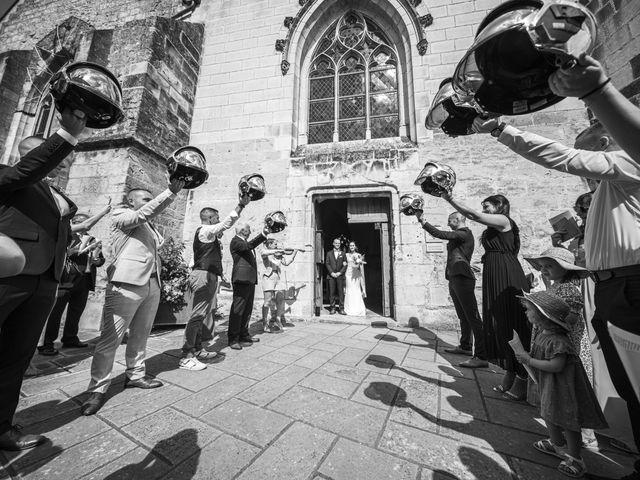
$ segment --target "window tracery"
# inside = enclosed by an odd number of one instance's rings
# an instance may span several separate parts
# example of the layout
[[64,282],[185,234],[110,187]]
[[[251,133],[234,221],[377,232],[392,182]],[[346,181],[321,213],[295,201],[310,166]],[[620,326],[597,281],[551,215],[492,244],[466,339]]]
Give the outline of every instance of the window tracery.
[[394,137],[399,136],[398,59],[396,49],[374,22],[360,13],[352,11],[344,15],[327,30],[315,50],[309,73],[309,100],[308,143],[316,143]]

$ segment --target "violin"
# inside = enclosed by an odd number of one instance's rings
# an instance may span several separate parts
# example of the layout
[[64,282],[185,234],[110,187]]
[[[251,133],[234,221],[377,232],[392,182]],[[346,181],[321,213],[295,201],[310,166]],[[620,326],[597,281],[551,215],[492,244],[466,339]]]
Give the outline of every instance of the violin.
[[286,247],[281,249],[285,254],[292,254],[296,251],[304,253],[305,251],[305,249],[301,248],[296,248]]

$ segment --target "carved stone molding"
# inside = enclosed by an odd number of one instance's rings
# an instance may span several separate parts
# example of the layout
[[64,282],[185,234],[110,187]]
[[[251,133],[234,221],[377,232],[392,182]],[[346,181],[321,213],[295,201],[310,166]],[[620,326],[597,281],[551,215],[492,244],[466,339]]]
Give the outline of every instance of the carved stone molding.
[[[301,20],[313,4],[315,0],[298,0],[299,5],[302,7],[297,13],[295,17],[287,16],[284,20],[284,27],[289,29],[285,40],[281,39],[276,40],[276,50],[282,53],[281,62],[281,70],[283,75],[287,74],[291,63],[288,61],[289,49],[294,33],[300,26]],[[398,0],[402,7],[407,13],[415,30],[417,38],[417,42],[416,46],[420,55],[426,54],[428,42],[425,36],[424,29],[432,24],[433,18],[431,14],[419,15],[416,9],[422,2],[422,0]]]
[[425,55],[427,51],[428,45],[429,44],[427,40],[423,38],[423,39],[418,42],[417,46],[418,52],[421,56]]
[[286,60],[282,60],[280,67],[281,67],[281,71],[283,76],[287,74],[288,71],[291,63]]
[[423,29],[428,27],[432,25],[433,23],[433,16],[429,13],[427,14],[422,16],[418,18],[418,20]]

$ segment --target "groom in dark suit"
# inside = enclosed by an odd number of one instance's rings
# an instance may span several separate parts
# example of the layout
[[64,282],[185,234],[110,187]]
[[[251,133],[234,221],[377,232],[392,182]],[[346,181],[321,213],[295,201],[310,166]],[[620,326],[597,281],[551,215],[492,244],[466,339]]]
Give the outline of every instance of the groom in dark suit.
[[326,253],[325,260],[325,266],[327,270],[327,278],[329,286],[330,300],[330,314],[335,314],[336,299],[338,300],[339,310],[339,314],[346,315],[344,308],[344,298],[345,274],[347,267],[346,257],[341,248],[341,242],[339,238],[333,240],[333,250]]
[[248,240],[251,230],[248,224],[236,226],[236,236],[230,241],[230,250],[233,260],[232,280],[233,292],[233,299],[229,318],[228,341],[230,348],[237,350],[250,346],[259,339],[250,335],[248,326],[252,311],[257,280],[257,267],[254,249],[266,240],[269,231],[267,227],[258,235],[250,240]]
[[61,115],[61,128],[45,141],[31,136],[21,142],[21,160],[13,166],[0,165],[0,231],[15,241],[25,255],[26,261],[24,268],[20,274],[0,279],[0,450],[20,450],[34,447],[46,441],[44,436],[23,434],[11,423],[17,407],[24,373],[36,348],[40,334],[55,301],[57,288],[63,270],[70,229],[70,220],[77,211],[75,204],[61,192],[43,181],[46,176],[53,177],[70,166],[72,159],[64,160],[73,150],[86,124],[86,117],[83,112],[66,109]]

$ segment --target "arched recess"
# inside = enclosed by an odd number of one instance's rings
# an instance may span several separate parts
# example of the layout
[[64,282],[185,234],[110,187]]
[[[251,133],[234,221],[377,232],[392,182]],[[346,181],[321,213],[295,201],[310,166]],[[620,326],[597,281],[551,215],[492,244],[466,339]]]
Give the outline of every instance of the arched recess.
[[350,11],[355,10],[373,19],[395,45],[398,52],[398,80],[401,87],[400,98],[400,107],[402,114],[400,129],[400,136],[416,141],[415,118],[416,112],[414,99],[413,66],[417,60],[415,46],[419,40],[411,18],[399,0],[371,0],[365,3],[358,0],[326,0],[319,2],[314,2],[299,20],[299,25],[290,41],[289,56],[294,77],[293,114],[293,129],[292,150],[307,143],[309,84],[309,69],[313,54],[324,32],[340,17]]
[[27,80],[24,85],[18,108],[14,116],[8,137],[14,140],[7,142],[4,156],[9,158],[9,164],[18,159],[17,148],[21,139],[34,133],[34,128],[40,112],[41,102],[47,101],[48,83],[53,74],[69,63],[86,58],[87,51],[95,28],[79,18],[72,16],[62,22],[38,42],[32,52],[30,62],[27,68]]

